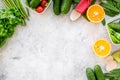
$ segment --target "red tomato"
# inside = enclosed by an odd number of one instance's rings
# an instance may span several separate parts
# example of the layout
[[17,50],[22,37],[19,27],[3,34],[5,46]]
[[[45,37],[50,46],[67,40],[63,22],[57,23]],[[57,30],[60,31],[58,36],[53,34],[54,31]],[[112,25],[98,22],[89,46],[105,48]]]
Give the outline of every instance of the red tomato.
[[40,13],[44,11],[44,8],[42,6],[38,6],[36,9],[37,12]]
[[48,1],[44,0],[41,2],[41,6],[44,7],[46,6],[47,2]]

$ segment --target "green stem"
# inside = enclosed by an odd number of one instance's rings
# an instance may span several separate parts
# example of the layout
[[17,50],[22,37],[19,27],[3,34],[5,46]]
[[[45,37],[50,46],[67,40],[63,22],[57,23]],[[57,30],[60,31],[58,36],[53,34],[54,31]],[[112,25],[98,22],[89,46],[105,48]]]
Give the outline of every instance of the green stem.
[[5,0],[3,0],[4,6],[5,4],[7,8],[10,8],[12,6]]

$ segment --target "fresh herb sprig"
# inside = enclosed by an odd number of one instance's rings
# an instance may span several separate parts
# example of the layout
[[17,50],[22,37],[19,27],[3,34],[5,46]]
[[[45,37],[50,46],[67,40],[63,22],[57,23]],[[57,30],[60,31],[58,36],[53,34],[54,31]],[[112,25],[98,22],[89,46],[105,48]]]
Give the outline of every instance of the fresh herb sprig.
[[25,27],[26,23],[26,19],[29,20],[29,16],[27,11],[23,6],[20,0],[2,0],[5,5],[8,9],[15,8],[20,12],[22,21],[22,25],[24,25]]
[[0,47],[2,47],[5,43],[7,39],[13,36],[14,32],[14,30],[17,25],[22,23],[21,15],[17,9],[13,8],[9,9],[0,9]]
[[26,24],[26,20],[29,20],[29,16],[27,11],[26,8],[24,8],[20,0],[2,0],[2,1],[6,7],[8,9],[0,9],[0,48],[5,44],[7,39],[12,37],[14,33],[15,27],[20,24],[22,24],[24,27]]

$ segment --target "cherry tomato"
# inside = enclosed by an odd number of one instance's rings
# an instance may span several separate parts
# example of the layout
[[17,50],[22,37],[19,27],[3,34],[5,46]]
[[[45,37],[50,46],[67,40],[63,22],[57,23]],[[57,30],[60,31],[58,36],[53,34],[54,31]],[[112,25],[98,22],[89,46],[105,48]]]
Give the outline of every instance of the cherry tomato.
[[36,9],[37,12],[40,13],[44,11],[44,8],[42,6],[38,6]]
[[47,2],[48,1],[44,0],[41,2],[41,6],[44,7],[46,6]]

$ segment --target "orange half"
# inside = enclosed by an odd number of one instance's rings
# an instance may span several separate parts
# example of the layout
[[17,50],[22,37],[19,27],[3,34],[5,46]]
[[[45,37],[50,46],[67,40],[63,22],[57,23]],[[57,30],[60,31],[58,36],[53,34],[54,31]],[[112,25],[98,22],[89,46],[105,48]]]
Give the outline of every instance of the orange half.
[[95,23],[99,23],[103,20],[105,16],[105,12],[103,8],[101,8],[103,7],[98,4],[93,4],[95,5],[92,5],[88,8],[87,13],[87,17],[90,21],[91,22]]
[[109,55],[111,51],[111,45],[110,44],[107,40],[103,39],[99,39],[101,40],[97,40],[94,44],[93,46],[93,50],[96,55],[100,57],[105,57]]

